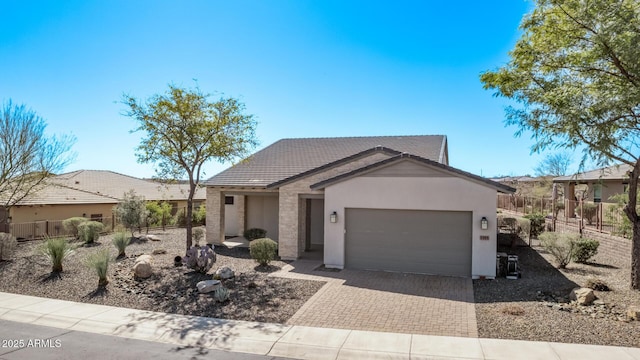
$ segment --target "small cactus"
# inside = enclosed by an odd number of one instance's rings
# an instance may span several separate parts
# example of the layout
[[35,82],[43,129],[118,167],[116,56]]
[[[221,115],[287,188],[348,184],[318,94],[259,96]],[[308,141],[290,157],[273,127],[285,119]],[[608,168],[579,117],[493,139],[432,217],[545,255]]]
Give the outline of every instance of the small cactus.
[[216,261],[216,255],[212,248],[205,246],[200,248],[193,247],[188,250],[184,259],[186,266],[199,272],[203,273],[207,273],[211,269],[213,265]]
[[229,289],[222,286],[219,286],[214,292],[214,297],[217,302],[223,303],[229,300],[230,294],[230,293]]

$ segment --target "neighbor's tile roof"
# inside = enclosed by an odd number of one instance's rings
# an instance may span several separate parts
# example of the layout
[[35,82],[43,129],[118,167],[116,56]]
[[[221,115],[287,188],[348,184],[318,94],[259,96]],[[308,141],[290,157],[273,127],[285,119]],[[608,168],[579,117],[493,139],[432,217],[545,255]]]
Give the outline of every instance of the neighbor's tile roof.
[[[49,181],[49,185],[18,203],[18,205],[79,203],[117,203],[118,199],[122,199],[124,193],[133,190],[138,195],[143,197],[147,200],[187,200],[189,188],[187,184],[166,184],[140,179],[110,171],[98,170],[78,170],[53,177]],[[194,196],[194,200],[204,200],[206,195],[205,189],[199,189]]]
[[620,164],[581,173],[568,176],[555,177],[552,182],[586,181],[609,180],[628,180],[629,178],[627,172],[631,171],[631,167],[626,164]]
[[88,192],[52,184],[39,191],[28,195],[25,199],[21,200],[17,205],[41,205],[46,204],[50,205],[61,204],[114,204],[118,203],[118,200],[108,196],[95,194]]
[[314,138],[282,139],[256,153],[244,161],[214,176],[206,181],[204,185],[217,186],[233,186],[264,187],[268,185],[310,170],[379,146],[390,148],[398,151],[414,154],[441,163],[446,155],[446,135],[418,135],[416,136],[343,137],[337,138]]

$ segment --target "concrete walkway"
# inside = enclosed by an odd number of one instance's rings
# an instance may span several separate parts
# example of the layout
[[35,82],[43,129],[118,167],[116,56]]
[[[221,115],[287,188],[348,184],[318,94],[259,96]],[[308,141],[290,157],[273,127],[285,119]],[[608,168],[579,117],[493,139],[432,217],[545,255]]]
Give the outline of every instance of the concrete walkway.
[[322,261],[298,260],[270,275],[280,277],[324,281],[328,282],[293,315],[287,324],[317,327],[328,327],[355,330],[375,331],[429,335],[472,337],[478,337],[472,281],[466,278],[345,269],[338,272],[314,270],[322,265]]
[[[640,349],[556,343],[450,337],[323,328],[227,320],[169,314],[73,302],[5,293],[0,292],[0,319],[5,320],[83,332],[111,335],[178,345],[299,359],[446,359],[542,359],[546,360],[593,359],[640,360]],[[21,339],[27,342],[31,339]]]

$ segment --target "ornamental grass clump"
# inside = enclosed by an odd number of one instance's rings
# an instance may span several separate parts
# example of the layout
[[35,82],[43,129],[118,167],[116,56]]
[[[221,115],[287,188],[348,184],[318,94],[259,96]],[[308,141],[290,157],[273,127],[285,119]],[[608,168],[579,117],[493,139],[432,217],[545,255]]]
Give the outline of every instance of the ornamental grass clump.
[[260,239],[256,239],[250,243],[250,253],[251,257],[255,260],[262,266],[267,266],[270,262],[270,261],[274,260],[277,253],[277,243],[269,238],[264,238]]
[[108,248],[104,248],[99,251],[89,256],[87,260],[87,266],[95,270],[99,278],[98,287],[105,287],[109,282],[107,277],[109,264],[111,260],[110,252]]
[[130,244],[130,238],[128,234],[128,233],[121,231],[123,232],[117,232],[113,235],[113,239],[112,242],[114,245],[118,250],[118,258],[122,258],[126,256],[125,251],[126,247]]
[[575,245],[578,239],[578,235],[564,233],[546,232],[539,236],[541,243],[545,250],[549,252],[553,257],[558,268],[565,268],[570,262],[573,256]]
[[47,238],[47,240],[41,245],[39,249],[40,253],[47,257],[47,259],[51,262],[52,266],[52,272],[63,272],[63,262],[65,258],[66,258],[74,252],[73,248],[65,238]]

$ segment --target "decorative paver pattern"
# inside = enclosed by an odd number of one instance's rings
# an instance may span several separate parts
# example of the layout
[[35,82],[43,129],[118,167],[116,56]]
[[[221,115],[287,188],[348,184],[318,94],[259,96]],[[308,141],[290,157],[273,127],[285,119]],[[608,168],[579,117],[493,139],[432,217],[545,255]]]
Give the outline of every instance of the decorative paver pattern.
[[308,326],[432,335],[471,337],[478,337],[472,285],[471,279],[452,277],[345,269],[339,272],[319,271],[315,269],[321,264],[315,261],[297,260],[272,276],[325,281],[327,282],[286,324]]

